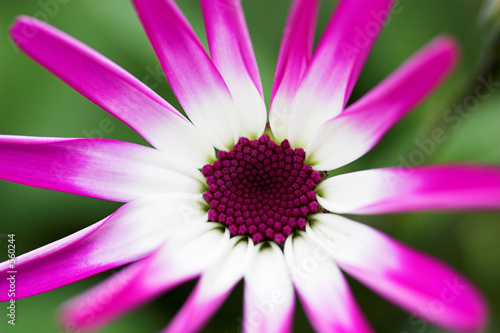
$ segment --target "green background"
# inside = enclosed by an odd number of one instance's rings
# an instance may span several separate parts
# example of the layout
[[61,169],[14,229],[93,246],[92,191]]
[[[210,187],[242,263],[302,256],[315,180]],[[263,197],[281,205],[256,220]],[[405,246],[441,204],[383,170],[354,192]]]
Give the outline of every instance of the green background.
[[[500,92],[495,92],[455,123],[443,122],[443,116],[454,103],[462,103],[478,84],[478,74],[486,78],[492,73],[494,80],[499,81],[498,68],[497,10],[485,8],[491,3],[484,1],[402,1],[399,14],[393,16],[374,47],[350,101],[355,100],[375,85],[430,39],[444,33],[454,36],[461,46],[461,58],[457,70],[434,95],[393,128],[373,151],[339,171],[343,172],[368,168],[400,165],[422,150],[417,143],[429,139],[434,128],[443,128],[447,139],[418,160],[417,164],[452,162],[466,162],[500,164]],[[45,16],[50,23],[96,49],[142,80],[159,65],[129,1],[71,1],[48,9],[44,6],[48,1],[16,1],[2,0],[0,7],[0,134],[60,137],[84,137],[96,130],[103,119],[111,120],[113,130],[104,137],[146,144],[135,132],[77,93],[16,49],[6,33],[17,15]],[[447,262],[472,280],[483,292],[490,302],[491,318],[486,332],[500,332],[500,214],[493,212],[468,213],[422,213],[385,215],[353,218],[367,223],[408,244]],[[97,221],[113,212],[120,204],[0,181],[0,259],[7,259],[7,233],[15,233],[17,254],[23,253],[65,236]],[[289,2],[248,0],[244,5],[268,103],[279,46]],[[6,324],[6,302],[0,306],[1,332],[35,333],[62,332],[56,323],[57,308],[64,301],[114,273],[107,272],[56,290],[17,301],[16,327]],[[104,328],[102,332],[155,332],[162,329],[183,303],[193,286],[192,281]],[[349,282],[360,306],[377,332],[445,332],[432,326],[411,325],[409,315],[349,278]],[[237,332],[241,321],[242,301],[241,282],[204,332]],[[194,1],[183,1],[179,4],[206,46],[199,5]],[[152,81],[152,88],[175,106],[181,108],[163,78],[157,85]],[[322,1],[317,37],[324,28],[336,1]],[[295,316],[295,332],[312,331],[299,304]]]

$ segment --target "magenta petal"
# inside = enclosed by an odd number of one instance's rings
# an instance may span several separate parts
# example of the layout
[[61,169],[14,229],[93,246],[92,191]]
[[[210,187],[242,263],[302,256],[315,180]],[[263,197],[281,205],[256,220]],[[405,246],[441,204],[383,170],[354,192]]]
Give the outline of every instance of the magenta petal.
[[290,126],[288,132],[288,137],[293,145],[303,147],[307,145],[310,137],[323,122],[339,114],[343,109],[368,55],[386,20],[389,16],[394,0],[373,0],[360,2],[356,0],[341,0],[338,4],[332,17],[318,45],[300,85],[290,111]]
[[180,332],[198,332],[219,308],[227,298],[234,287],[242,277],[247,266],[253,255],[253,250],[254,244],[250,238],[245,238],[235,237],[230,240],[229,250],[220,262],[211,267],[203,274],[189,298],[163,332],[165,333],[169,332],[173,333]]
[[190,119],[202,134],[218,149],[229,150],[239,137],[235,106],[228,88],[220,74],[206,53],[194,32],[173,0],[133,0],[136,10],[173,90]]
[[353,161],[368,152],[382,137],[391,127],[431,93],[451,71],[456,62],[458,50],[455,42],[447,37],[440,37],[430,43],[408,60],[392,74],[358,101],[346,109],[345,112],[321,125],[310,141],[306,149],[309,155],[308,162],[318,170],[331,170],[342,166]]
[[[121,315],[137,307],[182,283],[198,276],[206,269],[219,260],[227,251],[229,240],[229,233],[221,229],[219,224],[205,222],[190,226],[186,225],[181,232],[177,232],[166,240],[165,244],[150,256],[126,268],[118,274],[69,301],[62,309],[62,322],[64,327],[70,327],[76,330],[91,330],[99,328]],[[105,304],[101,303],[103,294],[108,295]]]
[[436,166],[414,167],[386,168],[360,171],[341,175],[330,178],[321,183],[317,189],[319,203],[330,211],[338,213],[361,214],[380,214],[430,210],[443,210],[500,209],[500,168],[487,166],[461,165],[434,165]]
[[408,247],[365,225],[331,214],[318,214],[313,218],[308,231],[312,238],[322,244],[342,269],[374,290],[395,303],[409,311],[411,315],[410,320],[416,322],[418,316],[452,331],[480,331],[487,319],[487,307],[484,299],[476,287],[457,272],[439,261]]
[[237,108],[240,127],[240,135],[254,139],[260,136],[265,129],[267,118],[267,113],[263,98],[260,78],[256,61],[240,0],[205,0],[201,2],[206,29],[211,58],[212,61],[224,79],[230,91]]
[[373,331],[360,310],[350,291],[348,284],[337,266],[324,250],[320,244],[315,244],[305,232],[299,232],[287,239],[284,250],[291,277],[305,311],[312,325],[317,332],[333,332],[366,333]]
[[202,185],[199,179],[203,177],[198,170],[180,162],[154,149],[126,142],[103,139],[77,139],[47,138],[0,135],[0,178],[22,184],[116,201],[128,201],[147,195],[172,192],[201,193]]
[[[62,239],[22,255],[18,257],[15,265],[16,275],[16,298],[22,298],[48,291],[82,279],[106,270],[140,259],[154,250],[168,237],[172,230],[180,225],[188,223],[179,212],[179,207],[189,208],[192,203],[192,196],[188,195],[171,194],[137,200],[126,204],[109,217],[86,228]],[[8,261],[0,263],[0,272],[2,277],[9,271]],[[3,290],[7,290],[8,280],[1,278],[0,286]],[[195,208],[192,212],[192,217],[202,218]],[[7,293],[2,293],[0,300],[4,301],[8,300]]]
[[45,23],[29,17],[20,17],[10,29],[10,33],[14,41],[24,52],[76,90],[104,109],[120,119],[132,127],[155,147],[159,149],[174,153],[193,162],[197,166],[203,166],[214,154],[213,149],[205,142],[192,125],[180,113],[144,84],[120,67],[94,50],[64,33]]
[[287,129],[289,118],[289,108],[303,75],[306,70],[309,63],[312,51],[318,6],[318,0],[295,0],[290,11],[285,28],[278,59],[271,99],[270,124],[274,134],[280,142],[287,138]]

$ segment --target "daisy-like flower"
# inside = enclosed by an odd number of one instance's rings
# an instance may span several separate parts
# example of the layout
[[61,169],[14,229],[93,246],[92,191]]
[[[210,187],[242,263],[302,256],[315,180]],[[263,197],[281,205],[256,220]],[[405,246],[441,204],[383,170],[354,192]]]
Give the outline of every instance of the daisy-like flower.
[[[9,31],[20,49],[93,102],[131,126],[155,148],[106,139],[67,139],[1,135],[0,140],[0,175],[3,179],[23,184],[126,203],[112,215],[72,235],[20,256],[16,264],[16,299],[41,293],[121,265],[131,264],[100,285],[69,301],[62,310],[62,320],[67,329],[93,330],[186,281],[199,277],[196,287],[164,332],[191,332],[200,330],[226,299],[235,285],[244,279],[244,332],[286,332],[291,330],[296,292],[314,329],[319,332],[371,332],[350,291],[341,269],[399,306],[442,327],[455,331],[475,331],[484,326],[488,311],[479,290],[451,268],[376,231],[338,214],[380,214],[427,210],[500,209],[500,168],[490,166],[452,165],[417,167],[410,170],[391,168],[360,171],[326,178],[326,172],[350,163],[370,150],[388,129],[426,97],[445,78],[456,62],[456,43],[448,37],[437,37],[358,101],[346,108],[346,103],[371,48],[390,12],[391,0],[341,0],[313,54],[312,48],[318,0],[297,0],[292,3],[278,60],[268,120],[258,71],[240,1],[232,0],[201,0],[210,58],[173,0],[136,0],[132,1],[170,84],[189,120],[133,76],[97,52],[47,24],[28,17],[20,17]],[[105,292],[108,302],[94,308],[93,303]],[[3,277],[9,269],[7,261],[0,266]],[[5,291],[8,281],[2,277],[0,284]],[[362,42],[355,34],[366,32]],[[6,292],[1,294],[2,301],[8,300]]]

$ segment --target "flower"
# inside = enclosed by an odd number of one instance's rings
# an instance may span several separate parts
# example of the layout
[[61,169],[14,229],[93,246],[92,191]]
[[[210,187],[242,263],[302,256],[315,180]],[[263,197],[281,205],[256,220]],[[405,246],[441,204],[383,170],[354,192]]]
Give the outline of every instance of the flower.
[[[170,332],[196,331],[202,327],[243,277],[245,282],[243,327],[246,332],[271,332],[291,330],[295,289],[314,328],[318,331],[370,332],[370,328],[353,298],[340,268],[399,306],[445,328],[464,331],[479,330],[486,321],[486,304],[476,288],[452,269],[372,229],[337,214],[372,214],[445,209],[498,209],[500,205],[500,168],[490,166],[452,165],[366,170],[326,178],[326,171],[346,165],[369,151],[387,130],[429,94],[448,75],[456,60],[456,45],[450,37],[440,37],[431,42],[364,97],[346,108],[346,103],[365,60],[384,22],[373,18],[388,18],[392,0],[366,1],[361,9],[355,0],[341,0],[321,40],[311,57],[317,1],[297,0],[292,5],[279,56],[269,118],[269,126],[258,72],[240,2],[232,0],[204,0],[202,5],[210,51],[210,59],[173,0],[133,0],[136,9],[172,87],[190,121],[141,82],[98,53],[47,24],[28,17],[19,18],[10,31],[13,39],[23,51],[71,86],[140,133],[154,148],[106,139],[72,139],[0,136],[0,177],[9,181],[126,203],[114,214],[76,233],[17,258],[16,299],[44,292],[115,267],[132,263],[110,279],[65,304],[62,316],[66,328],[96,329],[133,308],[190,279],[200,277],[193,292],[165,331]],[[113,290],[105,307],[93,308],[93,300],[108,290]],[[360,27],[370,29],[361,44],[356,37]],[[0,265],[2,275],[9,271],[9,261]],[[432,308],[438,302],[439,316]]]

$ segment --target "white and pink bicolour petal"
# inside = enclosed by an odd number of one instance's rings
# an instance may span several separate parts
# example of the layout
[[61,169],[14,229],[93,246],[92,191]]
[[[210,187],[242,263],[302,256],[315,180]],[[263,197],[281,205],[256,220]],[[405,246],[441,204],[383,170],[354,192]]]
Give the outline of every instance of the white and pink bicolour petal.
[[[193,195],[175,193],[146,197],[127,203],[110,216],[86,228],[64,238],[22,255],[17,258],[16,265],[16,279],[18,283],[16,287],[16,298],[23,298],[51,290],[96,274],[143,258],[155,250],[170,236],[177,230],[190,225],[195,225],[206,220],[206,214],[198,206],[198,202],[193,200]],[[0,271],[3,276],[9,269],[9,261],[0,264]],[[7,288],[7,280],[1,279],[0,286]],[[0,299],[2,301],[8,300],[6,292]]]
[[446,210],[500,209],[500,168],[491,166],[457,165],[435,165],[433,166],[384,168],[360,171],[331,177],[320,184],[316,190],[318,202],[325,208],[332,212],[352,214],[377,214],[396,213],[413,211]]
[[[69,301],[62,307],[62,321],[64,326],[80,330],[94,330],[99,328],[129,311],[153,299],[184,282],[197,277],[227,254],[229,243],[229,233],[217,224],[205,222],[186,225],[182,229],[171,236],[148,257],[125,268],[122,273],[112,277],[79,296]],[[97,308],[92,308],[92,315],[89,319],[88,311],[83,311],[97,302],[103,293],[109,294],[106,304],[102,304]],[[111,296],[108,291],[112,290]]]
[[222,76],[228,87],[236,107],[235,112],[237,113],[240,131],[239,135],[252,139],[258,138],[265,130],[267,119],[267,110],[264,102],[260,77],[241,2],[232,0],[202,0],[201,4],[210,52],[211,60]]
[[319,214],[312,217],[312,221],[307,230],[308,234],[330,254],[332,259],[346,272],[386,298],[409,311],[414,319],[418,317],[453,331],[467,332],[480,331],[484,326],[488,315],[487,306],[484,298],[474,285],[450,267],[391,238],[363,224],[332,214]]
[[244,292],[244,311],[242,327],[244,333],[272,333],[276,332],[283,333],[291,332],[292,328],[293,314],[295,301],[293,287],[287,269],[282,250],[273,242],[264,242],[256,245],[254,249],[254,257],[245,274],[244,279],[245,283]]
[[211,318],[227,298],[236,284],[240,281],[253,257],[254,253],[254,244],[250,238],[239,237],[235,237],[230,240],[228,252],[219,262],[215,264],[203,273],[195,288],[185,303],[163,332],[165,333],[188,332],[195,332],[201,330],[203,327]]
[[164,71],[168,81],[184,110],[203,137],[215,147],[222,150],[227,150],[231,148],[240,136],[240,132],[235,103],[223,78],[207,54],[192,28],[173,0],[152,1],[148,0],[133,0],[135,8]]
[[[321,38],[298,88],[290,109],[287,136],[292,146],[305,148],[318,127],[324,122],[341,113],[345,106],[360,72],[373,45],[388,17],[394,0],[379,0],[363,1],[362,7],[358,1],[346,0],[340,0],[324,33]],[[364,35],[363,43],[358,42],[359,29]],[[374,15],[380,18],[379,20],[374,19]]]
[[25,53],[83,95],[133,128],[156,148],[179,158],[185,159],[198,168],[214,158],[214,149],[183,116],[169,104],[144,84],[116,64],[86,45],[57,29],[45,23],[30,17],[19,17],[10,29],[10,35],[18,47]]
[[271,106],[269,114],[269,120],[272,131],[277,140],[281,141],[287,138],[288,125],[291,117],[290,112],[291,104],[299,86],[303,75],[309,64],[312,52],[318,7],[319,4],[317,0],[295,0],[292,5],[285,27],[278,58],[271,99]]
[[305,311],[312,325],[317,332],[345,332],[368,333],[373,331],[357,305],[346,281],[339,269],[329,257],[327,252],[318,244],[312,241],[310,237],[305,232],[298,232],[287,239],[284,250],[291,277]]
[[115,201],[125,202],[150,195],[164,193],[201,193],[203,186],[203,176],[197,169],[155,149],[131,143],[106,139],[71,139],[0,135],[0,178],[27,185]]
[[308,163],[317,170],[332,170],[345,165],[357,159],[372,149],[389,129],[428,96],[452,70],[456,62],[458,54],[456,43],[450,37],[438,37],[423,48],[402,65],[397,70],[360,99],[349,107],[341,114],[327,121],[320,126],[311,138],[306,148],[308,155]]

